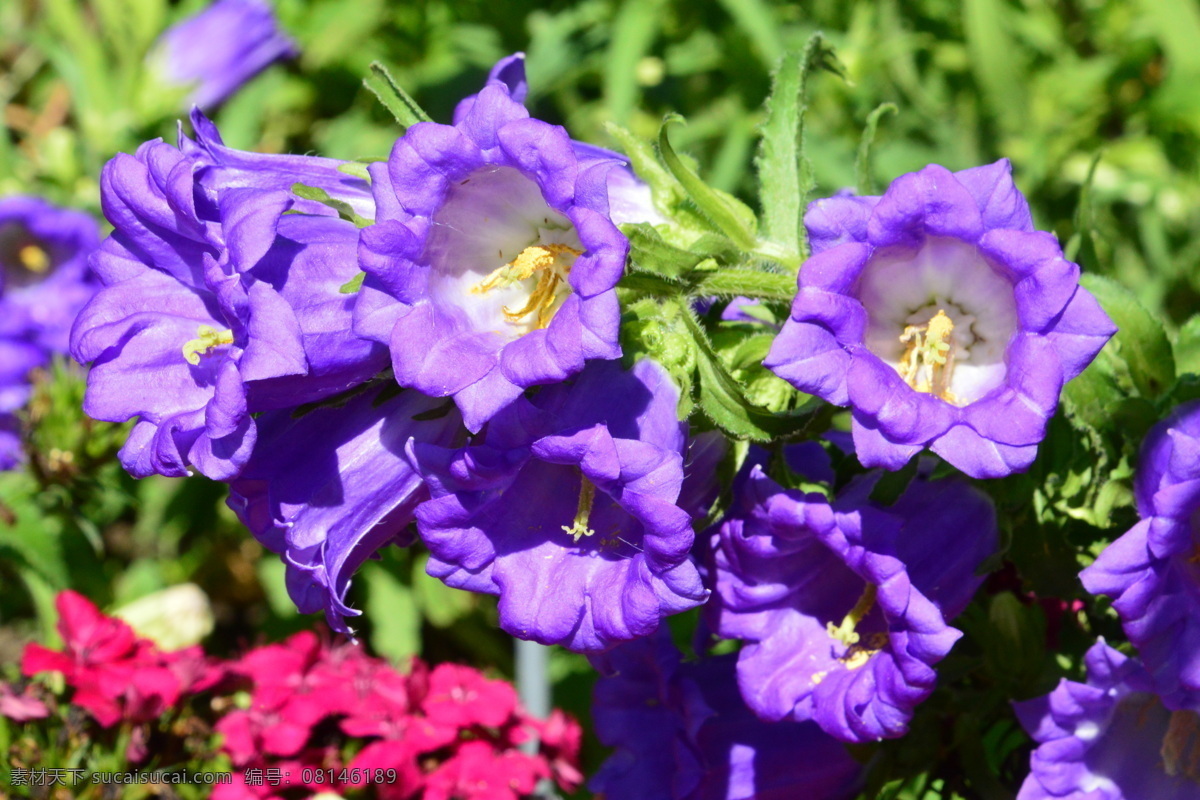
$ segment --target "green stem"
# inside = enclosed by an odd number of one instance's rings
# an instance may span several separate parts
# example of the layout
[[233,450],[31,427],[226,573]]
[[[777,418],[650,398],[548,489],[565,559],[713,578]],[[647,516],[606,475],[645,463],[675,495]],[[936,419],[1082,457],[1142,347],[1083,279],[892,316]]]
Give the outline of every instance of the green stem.
[[791,275],[746,269],[724,269],[707,275],[694,286],[693,293],[698,296],[740,296],[785,302],[790,302],[796,294],[796,278]]

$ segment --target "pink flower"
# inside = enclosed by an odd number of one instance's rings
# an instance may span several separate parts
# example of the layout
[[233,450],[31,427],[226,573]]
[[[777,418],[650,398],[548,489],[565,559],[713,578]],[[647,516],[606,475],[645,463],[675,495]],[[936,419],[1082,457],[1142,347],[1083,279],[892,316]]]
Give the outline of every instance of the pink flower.
[[501,728],[513,720],[517,712],[518,702],[516,692],[510,684],[499,680],[490,680],[472,668],[454,664],[441,664],[435,668],[430,678],[429,692],[422,704],[422,709],[432,722],[466,728],[476,725],[491,728]]
[[27,686],[19,695],[9,683],[0,683],[0,715],[16,722],[25,722],[37,719],[43,719],[49,716],[50,710],[44,702],[31,694],[32,686]]
[[538,733],[540,742],[539,753],[548,761],[552,777],[565,792],[573,792],[583,783],[583,776],[578,768],[582,739],[582,729],[578,722],[560,710],[555,708],[545,722],[530,718],[529,722]]
[[424,800],[519,800],[533,791],[540,779],[550,776],[544,759],[511,750],[498,752],[488,743],[481,741],[470,741],[462,744],[454,756],[428,775]]

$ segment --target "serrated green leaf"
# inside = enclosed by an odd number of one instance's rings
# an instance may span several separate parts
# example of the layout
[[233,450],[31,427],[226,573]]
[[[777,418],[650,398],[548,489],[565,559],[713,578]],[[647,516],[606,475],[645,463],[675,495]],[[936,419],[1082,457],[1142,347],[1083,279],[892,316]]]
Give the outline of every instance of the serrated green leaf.
[[669,171],[684,188],[691,200],[705,217],[742,249],[751,250],[755,248],[757,222],[752,210],[735,197],[707,185],[674,151],[667,135],[669,125],[685,121],[679,115],[671,114],[666,117],[660,129],[658,141],[661,155]]
[[881,104],[872,111],[868,117],[861,137],[855,165],[857,189],[860,195],[870,195],[875,193],[875,188],[872,176],[872,164],[871,160],[872,150],[879,122],[883,115],[890,113],[898,113],[898,108],[894,103],[887,102]]
[[372,92],[394,117],[403,130],[420,122],[432,121],[428,114],[399,86],[385,66],[379,60],[370,64],[370,73],[363,82],[367,89]]
[[1120,330],[1105,349],[1118,357],[1128,366],[1130,377],[1142,397],[1154,399],[1171,386],[1175,379],[1176,371],[1171,344],[1161,323],[1139,303],[1133,294],[1112,280],[1093,274],[1086,274],[1080,283],[1092,293]]
[[632,269],[672,278],[679,278],[699,263],[705,256],[698,252],[682,249],[666,242],[653,226],[647,223],[624,224],[620,228],[630,242],[630,261]]
[[344,294],[351,294],[360,292],[366,273],[360,271],[353,276],[349,281],[339,287],[339,293]]
[[803,224],[803,215],[815,183],[812,165],[805,152],[805,122],[807,83],[812,69],[821,68],[841,72],[832,51],[825,44],[823,36],[819,31],[810,37],[803,50],[786,53],[775,71],[772,91],[765,105],[766,117],[761,129],[762,136],[756,162],[765,235],[798,259],[807,257],[807,234]]
[[373,224],[373,220],[363,217],[357,213],[348,202],[332,197],[325,189],[306,185],[302,183],[293,183],[290,190],[298,197],[320,203],[336,211],[341,219],[352,223],[359,228],[363,228]]

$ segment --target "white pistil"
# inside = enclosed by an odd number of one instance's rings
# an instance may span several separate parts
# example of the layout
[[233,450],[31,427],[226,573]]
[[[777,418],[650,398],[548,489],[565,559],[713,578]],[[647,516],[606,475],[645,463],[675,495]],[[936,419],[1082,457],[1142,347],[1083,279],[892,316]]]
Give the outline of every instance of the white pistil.
[[592,536],[595,532],[589,525],[590,516],[594,501],[595,487],[587,478],[581,474],[581,486],[577,509],[572,526],[560,526],[566,533],[573,536],[576,544],[582,536]]
[[536,313],[536,328],[546,328],[564,299],[558,289],[565,284],[574,260],[583,252],[567,245],[555,243],[528,246],[513,260],[489,274],[484,280],[471,288],[472,293],[483,294],[493,289],[505,287],[536,276],[536,284],[523,307],[515,311],[504,306],[503,312],[508,322],[515,325],[520,324],[523,318]]
[[958,399],[950,389],[954,365],[954,323],[944,309],[940,309],[926,324],[906,326],[898,341],[908,345],[900,361],[899,370],[906,383],[919,392],[932,394],[950,403],[959,404]]
[[235,341],[231,330],[219,330],[208,325],[200,325],[197,330],[197,338],[186,342],[181,349],[185,360],[192,365],[199,365],[201,356],[206,355],[213,349],[219,346],[231,344]]

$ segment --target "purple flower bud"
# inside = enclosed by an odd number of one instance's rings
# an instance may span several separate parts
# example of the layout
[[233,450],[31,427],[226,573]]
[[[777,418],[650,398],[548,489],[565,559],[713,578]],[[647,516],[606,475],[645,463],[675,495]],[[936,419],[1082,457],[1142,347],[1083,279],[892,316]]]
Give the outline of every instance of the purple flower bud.
[[151,57],[151,63],[166,82],[190,89],[189,104],[208,109],[220,103],[253,77],[276,61],[297,56],[299,52],[293,41],[280,30],[269,4],[263,0],[218,0],[206,9],[176,24],[163,33]]
[[[113,421],[140,418],[120,456],[132,474],[184,475],[191,464],[213,479],[229,479],[245,464],[256,437],[253,413],[295,406],[336,394],[371,377],[387,364],[384,349],[354,335],[350,329],[353,295],[339,291],[356,273],[357,227],[334,217],[283,213],[294,205],[292,195],[277,186],[294,172],[296,157],[241,155],[230,169],[228,152],[205,120],[195,144],[185,141],[183,151],[157,141],[142,145],[135,156],[119,155],[106,165],[101,180],[102,207],[115,230],[92,257],[91,265],[105,286],[80,314],[72,334],[72,355],[81,362],[93,361],[83,408],[95,418]],[[336,187],[343,177],[327,159],[311,159],[308,172],[326,174],[325,187]]]
[[618,358],[619,309],[614,288],[623,273],[629,245],[610,217],[609,175],[623,166],[614,154],[573,143],[563,128],[532,119],[517,99],[524,90],[523,70],[518,56],[500,63],[482,92],[460,104],[454,126],[420,122],[396,142],[388,162],[370,167],[378,213],[376,224],[363,230],[359,256],[366,277],[355,311],[355,330],[390,347],[397,382],[432,396],[453,396],[472,432],[531,386],[560,382],[581,371],[586,360]]
[[352,576],[365,560],[389,544],[409,545],[412,536],[407,532],[417,504],[428,497],[421,480],[404,457],[404,446],[410,438],[436,445],[448,445],[462,425],[453,407],[436,412],[449,401],[431,399],[410,390],[397,393],[394,385],[361,393],[340,405],[319,408],[302,414],[288,410],[266,412],[257,419],[258,437],[252,459],[230,487],[229,504],[264,547],[285,557],[288,590],[301,613],[324,611],[331,627],[340,632],[350,633],[344,618],[361,613],[345,605]]
[[1153,428],[1143,444],[1134,490],[1142,520],[1103,551],[1093,564],[1081,572],[1081,579],[1088,592],[1110,596],[1127,634],[1156,683],[1156,691],[1170,708],[1200,707],[1200,570],[1196,569],[1200,540],[1195,513],[1200,510],[1200,401],[1179,406],[1169,417]]
[[[679,392],[659,365],[644,360],[628,373],[616,363],[591,364],[574,383],[546,388],[531,401],[521,398],[492,419],[484,433],[460,451],[415,442],[408,447],[411,462],[430,487],[431,498],[417,509],[418,532],[431,553],[428,572],[455,587],[499,596],[500,627],[518,637],[592,653],[655,631],[663,617],[700,605],[708,596],[688,555],[694,539],[690,511],[677,505],[683,481],[684,428],[675,415]],[[701,490],[689,493],[700,503],[707,493]]]
[[1027,203],[1011,181],[1009,162],[1005,161],[952,174],[936,164],[896,179],[882,197],[837,196],[811,203],[804,219],[814,253],[802,268],[790,316],[764,363],[799,389],[852,409],[855,446],[862,464],[897,469],[925,446],[973,477],[999,477],[1026,469],[1033,460],[1064,383],[1083,371],[1116,329],[1090,293],[1078,285],[1079,266],[1065,260],[1052,234],[1034,231]]
[[593,712],[599,740],[616,751],[600,768],[589,784],[590,790],[609,798],[661,798],[673,800],[792,800],[848,800],[855,796],[862,782],[863,769],[840,744],[811,722],[766,723],[755,717],[737,692],[734,654],[684,663],[665,630],[648,638],[624,644],[593,660],[608,675],[597,682]]
[[1086,653],[1087,683],[1062,680],[1049,695],[1014,704],[1019,719],[1038,745],[1031,757],[1031,770],[1018,795],[1018,800],[1191,800],[1200,794],[1200,716],[1193,710],[1169,710],[1154,692],[1152,679],[1138,662],[1111,648],[1101,639]]
[[85,213],[55,207],[36,197],[11,197],[0,200],[0,470],[13,468],[22,458],[15,413],[29,398],[28,372],[46,364],[54,353],[67,353],[70,328],[78,312],[99,286],[87,267],[87,258],[100,242],[97,223]]
[[905,734],[913,708],[932,692],[937,678],[933,665],[944,657],[961,634],[946,623],[967,605],[982,578],[974,572],[997,544],[995,510],[985,496],[961,482],[914,480],[896,504],[883,510],[868,503],[874,479],[858,481],[831,506],[822,496],[783,490],[755,466],[742,485],[736,507],[712,535],[712,568],[717,592],[708,610],[719,635],[746,641],[738,656],[737,677],[745,701],[763,720],[815,720],[829,735],[855,743]]

